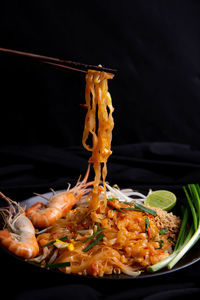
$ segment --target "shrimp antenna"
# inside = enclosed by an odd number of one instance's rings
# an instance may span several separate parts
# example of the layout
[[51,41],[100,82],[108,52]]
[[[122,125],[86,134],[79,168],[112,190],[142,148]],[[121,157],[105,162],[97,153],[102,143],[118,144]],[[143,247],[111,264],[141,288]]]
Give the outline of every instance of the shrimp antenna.
[[55,190],[52,188],[50,188],[50,190],[53,194],[54,196],[56,194]]
[[9,203],[9,207],[10,205],[10,204],[14,201],[9,198],[10,197],[5,196],[1,191],[0,193],[0,197],[5,200],[5,201]]
[[49,199],[48,197],[43,195],[43,194],[36,193],[32,193],[35,195],[43,198],[46,200],[50,200]]
[[[10,212],[12,214],[16,214],[16,210],[14,206],[14,204],[17,208],[19,212],[24,212],[24,208],[20,206],[20,204],[6,196],[0,191],[0,197],[3,199],[8,203]],[[6,209],[4,208],[4,210],[8,210]]]
[[69,191],[71,186],[71,184],[70,183],[66,183],[68,184],[67,191]]

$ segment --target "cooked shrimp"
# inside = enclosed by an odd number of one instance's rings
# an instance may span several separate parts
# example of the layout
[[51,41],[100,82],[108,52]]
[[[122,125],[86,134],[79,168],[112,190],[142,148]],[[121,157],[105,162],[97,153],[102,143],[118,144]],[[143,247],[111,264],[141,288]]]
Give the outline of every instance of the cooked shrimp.
[[32,222],[35,227],[45,228],[53,224],[57,220],[66,215],[77,202],[84,195],[89,192],[88,186],[92,185],[93,182],[86,183],[88,178],[90,169],[90,165],[89,165],[85,176],[82,182],[80,182],[80,177],[75,187],[69,190],[70,185],[67,190],[63,192],[55,194],[49,199],[46,205],[41,202],[35,204],[26,210],[26,214]]
[[[0,230],[0,243],[11,252],[20,257],[25,258],[32,258],[36,256],[39,252],[39,247],[35,235],[35,230],[31,222],[25,215],[25,210],[16,202],[10,199],[0,192],[0,196],[8,202],[10,207],[8,208],[0,208],[0,212],[5,222],[4,226],[7,228]],[[14,204],[17,208],[17,212],[14,206]]]

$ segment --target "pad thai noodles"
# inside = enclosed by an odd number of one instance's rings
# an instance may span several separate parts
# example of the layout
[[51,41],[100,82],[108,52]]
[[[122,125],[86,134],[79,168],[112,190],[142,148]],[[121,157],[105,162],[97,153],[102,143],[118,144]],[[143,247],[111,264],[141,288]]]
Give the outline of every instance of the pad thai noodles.
[[[42,249],[41,256],[34,258],[33,261],[40,262],[43,267],[58,267],[62,272],[84,275],[102,276],[105,274],[118,274],[123,273],[132,276],[137,276],[149,266],[155,264],[167,257],[171,253],[179,231],[180,219],[171,213],[168,213],[158,208],[151,208],[142,204],[145,197],[138,199],[136,191],[128,190],[119,190],[106,184],[108,190],[106,194],[107,204],[105,211],[102,213],[98,210],[90,210],[90,203],[92,200],[92,193],[80,200],[76,207],[69,212],[64,218],[58,220],[46,231],[38,235],[38,243]],[[104,191],[103,186],[99,186],[100,192],[98,198],[100,202],[104,203]],[[134,201],[130,195],[137,197]],[[44,260],[44,249],[46,256]]]
[[[88,183],[89,167],[83,182],[79,179],[76,186],[63,192],[57,193],[52,190],[52,196],[47,201],[46,205],[39,202],[27,209],[23,208],[17,213],[12,209],[5,209],[1,211],[5,222],[5,228],[0,231],[0,243],[12,252],[31,261],[37,262],[41,267],[56,268],[63,272],[82,275],[103,276],[107,274],[118,274],[122,273],[135,277],[150,266],[160,262],[171,254],[175,245],[180,228],[181,222],[180,218],[159,208],[155,208],[144,204],[146,196],[131,189],[120,190],[117,186],[112,187],[106,182],[107,168],[107,161],[112,152],[111,149],[112,131],[114,124],[112,115],[113,109],[111,97],[108,91],[108,79],[112,79],[113,75],[103,72],[89,70],[86,77],[85,106],[88,110],[86,116],[82,144],[87,150],[93,152],[88,162],[93,165],[95,176],[94,181]],[[37,239],[36,251],[23,256],[22,246],[29,248],[32,240],[36,244],[35,235]],[[10,199],[1,194],[11,207],[16,204]],[[24,219],[30,220],[23,231]]]

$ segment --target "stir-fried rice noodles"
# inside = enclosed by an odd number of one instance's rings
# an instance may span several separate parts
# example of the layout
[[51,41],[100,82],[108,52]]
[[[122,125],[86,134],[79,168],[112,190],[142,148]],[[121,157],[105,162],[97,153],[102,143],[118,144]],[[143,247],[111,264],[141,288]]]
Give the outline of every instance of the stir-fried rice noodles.
[[[107,81],[114,76],[103,72],[89,71],[86,77],[86,92],[85,94],[87,111],[83,136],[83,145],[88,150],[93,152],[89,162],[93,164],[95,175],[94,183],[92,191],[77,203],[75,208],[68,212],[66,216],[56,221],[53,225],[37,235],[37,239],[40,246],[40,255],[32,260],[39,262],[44,267],[54,265],[60,266],[59,269],[64,272],[85,275],[102,276],[105,274],[117,274],[124,273],[131,276],[137,276],[149,266],[154,264],[169,256],[175,243],[179,229],[180,223],[180,219],[172,214],[156,208],[149,208],[144,205],[145,196],[130,189],[120,190],[116,187],[112,187],[105,182],[107,171],[106,163],[111,151],[112,130],[114,125],[112,114],[113,110],[111,97],[108,91],[108,85]],[[66,263],[66,266],[59,263]],[[90,137],[92,141],[90,146]]]

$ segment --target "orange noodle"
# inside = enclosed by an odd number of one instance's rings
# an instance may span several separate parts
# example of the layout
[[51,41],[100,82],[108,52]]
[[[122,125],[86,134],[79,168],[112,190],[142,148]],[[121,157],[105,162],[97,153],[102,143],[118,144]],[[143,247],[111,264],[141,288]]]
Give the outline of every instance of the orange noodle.
[[[107,162],[108,158],[112,153],[111,148],[112,132],[114,125],[114,121],[112,115],[114,109],[112,105],[112,101],[110,93],[108,91],[108,79],[112,79],[114,75],[108,73],[90,70],[89,70],[86,76],[86,85],[85,94],[86,106],[88,109],[85,120],[85,124],[82,141],[84,146],[87,150],[92,152],[89,162],[93,163],[93,167],[95,172],[95,176],[94,185],[92,193],[92,198],[90,202],[90,208],[96,210],[100,206],[99,197],[100,191],[99,186],[101,179],[101,164],[103,163],[102,175],[103,183],[105,194],[105,198],[104,205],[100,207],[100,211],[103,212],[106,206],[106,192],[105,181],[107,174]],[[89,146],[87,143],[90,134],[92,137],[92,146]]]

